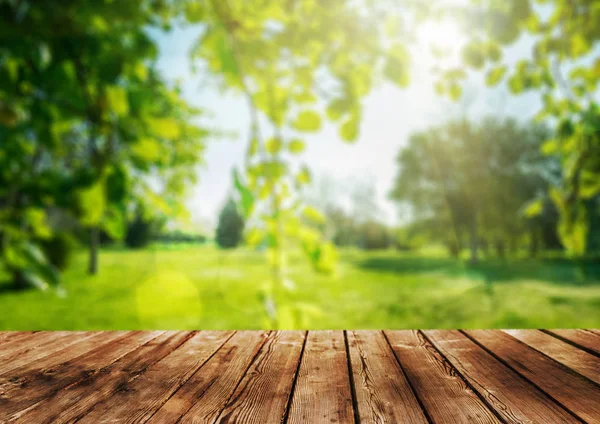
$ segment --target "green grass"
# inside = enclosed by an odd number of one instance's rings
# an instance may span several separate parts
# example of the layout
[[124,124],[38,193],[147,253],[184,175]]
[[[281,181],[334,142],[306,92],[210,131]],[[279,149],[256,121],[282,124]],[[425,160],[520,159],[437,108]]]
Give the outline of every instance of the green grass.
[[[503,328],[600,327],[600,262],[576,263],[561,259],[533,260],[486,261],[477,266],[468,266],[461,262],[442,256],[379,252],[342,251],[337,277],[329,277],[313,273],[300,255],[290,257],[290,277],[296,284],[295,298],[299,302],[316,306],[320,312],[309,315],[303,326],[316,329],[335,328]],[[62,329],[70,330],[159,328],[178,329],[255,329],[267,326],[260,296],[260,287],[268,275],[262,254],[243,249],[232,251],[220,251],[211,246],[157,246],[143,251],[107,250],[100,255],[100,274],[92,277],[85,274],[85,252],[78,253],[71,268],[64,275],[64,293],[28,291],[14,292],[0,285],[0,330]]]

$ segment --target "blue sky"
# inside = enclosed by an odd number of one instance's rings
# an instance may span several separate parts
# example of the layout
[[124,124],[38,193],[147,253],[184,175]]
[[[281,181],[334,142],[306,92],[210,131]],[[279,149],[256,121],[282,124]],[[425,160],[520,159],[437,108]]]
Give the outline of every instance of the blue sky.
[[[510,115],[523,119],[531,118],[540,107],[536,94],[511,97],[503,86],[493,89],[486,88],[480,75],[469,76],[468,84],[469,102],[454,104],[436,95],[433,88],[434,77],[430,70],[434,62],[424,46],[430,42],[454,51],[462,40],[460,33],[451,27],[434,25],[423,29],[420,43],[410,47],[413,55],[411,86],[404,90],[385,84],[378,87],[366,98],[360,136],[355,144],[345,144],[338,138],[336,126],[326,125],[319,133],[305,137],[308,145],[302,160],[308,163],[317,179],[325,175],[338,181],[369,180],[373,182],[382,219],[391,224],[402,221],[393,204],[387,198],[396,170],[395,157],[411,133],[442,122],[456,115],[465,113],[470,117],[488,114]],[[157,37],[160,50],[159,67],[167,79],[181,80],[185,99],[211,112],[204,121],[214,127],[234,133],[232,138],[210,140],[205,156],[206,164],[198,169],[199,182],[190,189],[187,205],[196,224],[209,231],[216,222],[216,217],[231,187],[231,168],[242,163],[248,137],[247,132],[249,124],[248,111],[244,98],[234,93],[222,93],[200,76],[192,74],[188,56],[190,48],[200,33],[200,28],[177,29]],[[509,64],[531,52],[531,40],[522,39],[504,53],[504,61]]]

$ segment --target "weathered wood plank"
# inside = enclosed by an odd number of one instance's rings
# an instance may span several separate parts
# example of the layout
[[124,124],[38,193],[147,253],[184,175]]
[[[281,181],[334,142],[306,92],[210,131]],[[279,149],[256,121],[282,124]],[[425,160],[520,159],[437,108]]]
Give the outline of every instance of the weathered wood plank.
[[505,333],[491,330],[474,330],[465,332],[514,370],[541,389],[581,419],[591,423],[600,419],[600,388],[567,367],[551,359],[509,335]]
[[256,331],[239,331],[220,348],[215,355],[211,358],[165,403],[149,421],[157,424],[174,422],[185,423],[209,423],[214,422],[221,412],[264,342],[269,333]]
[[[108,336],[113,339],[107,343],[97,346],[93,350],[85,349],[83,354],[49,368],[39,369],[30,369],[23,373],[19,373],[15,370],[8,374],[18,373],[16,378],[0,377],[0,421],[31,406],[67,386],[88,378],[103,367],[117,360],[140,345],[154,338],[156,334],[152,332],[111,332]],[[61,353],[73,350],[78,352],[83,343],[75,344]],[[93,337],[90,341],[96,341]]]
[[556,330],[547,330],[546,332],[572,344],[574,344],[592,354],[600,356],[600,335],[594,334],[596,333],[580,330],[565,330],[560,329]]
[[343,331],[310,331],[308,335],[288,418],[288,423],[317,423],[321,422],[354,423],[354,414],[350,381],[348,373],[348,361]]
[[13,338],[0,344],[0,362],[11,356],[13,356],[21,352],[26,352],[30,350],[35,349],[49,342],[51,342],[58,338],[68,335],[68,332],[38,332],[36,333],[32,333],[26,336],[19,338]]
[[590,354],[583,350],[579,349],[552,336],[537,330],[503,330],[507,333],[548,356],[592,380],[600,385],[600,358]]
[[146,369],[166,356],[192,336],[193,332],[175,331],[164,332],[137,349],[129,353],[88,379],[68,387],[46,398],[28,410],[15,414],[11,418],[18,419],[22,422],[39,423],[60,423],[73,422],[82,416],[97,403],[108,399],[122,387],[143,373]]
[[465,382],[447,360],[417,331],[384,331],[398,360],[401,364],[411,384],[426,410],[433,422],[495,423],[501,422],[487,406]]
[[356,394],[358,414],[361,422],[378,423],[398,422],[427,423],[428,421],[404,374],[383,334],[379,331],[348,331],[347,333],[353,380]]
[[147,421],[169,398],[175,392],[222,346],[224,342],[230,338],[233,332],[202,331],[195,334],[170,354],[155,364],[134,380],[121,384],[111,398],[98,403],[76,422],[80,423],[142,423]]
[[81,342],[87,339],[95,336],[95,333],[89,332],[56,332],[54,338],[49,338],[46,342],[21,350],[16,350],[13,355],[7,356],[0,361],[0,376],[13,370],[24,366],[35,361],[39,361],[44,358],[53,355],[70,346]]
[[125,332],[90,332],[91,336],[82,340],[77,343],[67,347],[58,353],[46,356],[35,361],[31,361],[16,368],[8,367],[10,369],[0,375],[0,384],[6,380],[18,378],[24,375],[28,375],[36,371],[40,371],[45,369],[49,369],[61,363],[77,357],[102,345],[125,335]]
[[30,331],[29,332],[13,331],[2,331],[4,332],[0,332],[0,347],[3,344],[13,340],[34,334],[34,332]]
[[504,420],[509,423],[519,423],[536,422],[548,424],[553,423],[560,424],[576,422],[573,416],[519,375],[496,359],[475,343],[458,331],[428,330],[423,333],[461,374],[486,402]]
[[244,377],[236,389],[217,421],[221,423],[239,422],[260,424],[267,423],[278,423],[284,420],[296,372],[298,368],[305,337],[305,332],[299,331],[279,331],[271,334],[261,349]]

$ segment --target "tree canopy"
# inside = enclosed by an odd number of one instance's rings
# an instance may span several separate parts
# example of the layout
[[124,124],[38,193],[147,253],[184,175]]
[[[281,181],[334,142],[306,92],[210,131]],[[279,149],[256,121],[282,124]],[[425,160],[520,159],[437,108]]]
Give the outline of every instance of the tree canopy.
[[63,230],[50,222],[49,215],[53,212],[68,216],[82,227],[90,229],[90,272],[96,272],[98,233],[100,229],[118,238],[124,236],[129,204],[135,198],[167,213],[173,213],[174,201],[182,194],[185,183],[195,178],[195,167],[199,160],[207,133],[193,121],[199,112],[183,101],[177,88],[168,84],[156,70],[157,47],[147,33],[149,27],[167,24],[170,14],[159,2],[139,0],[124,3],[83,0],[58,5],[53,1],[7,1],[0,5],[2,24],[0,32],[0,231],[2,244],[0,250],[4,265],[16,275],[26,272],[25,279],[41,287],[58,280],[38,247],[38,240],[46,239]]
[[[462,52],[463,64],[469,69],[486,73],[487,85],[494,86],[504,81],[514,95],[529,92],[538,92],[544,105],[537,115],[538,119],[550,123],[556,130],[543,146],[543,151],[560,159],[563,171],[563,180],[551,188],[552,199],[561,213],[560,231],[563,242],[572,253],[585,253],[589,216],[589,200],[600,194],[600,112],[598,84],[600,80],[600,52],[597,47],[600,36],[600,5],[597,1],[579,0],[512,0],[508,1],[482,0],[459,6],[449,6],[439,3],[435,14],[441,19],[454,19],[461,22],[469,39]],[[467,76],[464,67],[442,70],[438,90],[453,97],[460,97],[460,84]],[[531,42],[533,48],[513,63],[507,63],[503,57],[503,50],[525,38]]]
[[533,210],[530,201],[537,198],[544,199],[550,184],[560,179],[560,169],[555,160],[542,155],[540,147],[550,132],[544,127],[520,125],[516,121],[487,118],[480,124],[473,124],[466,120],[455,121],[412,135],[407,146],[400,151],[397,159],[399,169],[390,197],[396,201],[410,205],[416,218],[434,220],[436,226],[446,227],[441,235],[452,251],[457,252],[470,245],[473,260],[477,261],[477,252],[484,239],[495,246],[502,253],[505,247],[531,231],[533,242],[538,242],[539,228],[528,218],[544,211]]

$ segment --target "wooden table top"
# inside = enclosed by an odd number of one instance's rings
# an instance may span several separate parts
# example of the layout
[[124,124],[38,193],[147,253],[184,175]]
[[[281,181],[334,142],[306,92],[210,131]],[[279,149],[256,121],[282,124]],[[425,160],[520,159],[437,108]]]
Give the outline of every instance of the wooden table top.
[[279,423],[526,423],[600,423],[600,330],[581,330],[363,331],[231,331],[0,332],[0,422],[47,423],[75,422],[80,423],[206,423],[220,422]]

